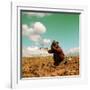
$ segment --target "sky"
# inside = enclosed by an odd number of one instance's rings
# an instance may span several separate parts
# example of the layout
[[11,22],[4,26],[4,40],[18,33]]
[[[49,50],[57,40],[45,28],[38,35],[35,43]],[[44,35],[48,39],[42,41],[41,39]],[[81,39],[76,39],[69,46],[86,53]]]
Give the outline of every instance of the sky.
[[60,12],[56,13],[52,12],[37,12],[25,11],[21,11],[21,23],[22,29],[21,27],[22,33],[22,46],[25,47],[35,46],[40,47],[47,47],[49,48],[51,44],[52,41],[54,40],[58,41],[60,46],[62,47],[64,51],[66,51],[71,48],[75,48],[77,47],[78,49],[79,45],[79,14],[73,13],[66,13]]

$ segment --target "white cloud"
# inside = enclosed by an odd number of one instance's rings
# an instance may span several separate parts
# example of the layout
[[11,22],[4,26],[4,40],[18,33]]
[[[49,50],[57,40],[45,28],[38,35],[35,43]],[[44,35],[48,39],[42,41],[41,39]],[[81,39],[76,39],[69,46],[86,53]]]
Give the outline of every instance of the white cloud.
[[49,45],[51,41],[49,40],[51,39],[42,38],[42,33],[43,35],[46,31],[46,27],[44,26],[45,25],[40,22],[36,22],[31,26],[29,26],[25,24],[22,25],[22,35],[26,36],[31,40],[35,42],[35,44],[41,45],[41,47],[43,47]]
[[35,42],[38,42],[41,37],[40,35],[36,34],[31,34],[30,36],[29,34],[29,39]]
[[50,39],[43,39],[43,44],[45,45],[49,45],[51,43]]
[[34,47],[27,47],[27,50],[32,51],[34,51],[40,49],[36,46]]
[[48,15],[52,15],[49,13],[44,13],[32,12],[23,12],[23,14],[25,14],[29,16],[34,16],[42,18],[43,17]]
[[34,32],[33,28],[28,27],[28,25],[24,24],[22,26],[22,35],[27,36],[28,36]]
[[79,48],[73,48],[69,49],[68,53],[69,53],[72,52],[70,53],[77,52],[79,51]]
[[42,34],[46,32],[46,27],[44,26],[45,25],[40,22],[35,22],[33,25],[34,32],[38,34]]
[[41,39],[40,38],[38,42],[41,47],[44,48],[48,46],[50,46],[51,42],[51,40],[50,39],[42,38]]
[[22,48],[23,52],[22,50],[22,56],[25,57],[34,57],[37,56],[35,57],[40,56],[50,56],[52,55],[48,53],[47,50],[43,49],[39,49],[36,45],[35,47],[26,47]]
[[67,56],[78,56],[79,54],[79,48],[76,47],[74,48],[69,49],[66,53]]
[[25,56],[29,56],[29,53],[26,47],[22,47],[22,56],[24,57]]
[[29,26],[25,24],[22,25],[22,35],[28,36],[32,34],[38,34],[38,35],[42,34],[46,32],[46,27],[44,26],[45,25],[40,22],[35,22],[32,26],[32,27]]
[[28,28],[27,24],[23,24],[22,27],[23,30],[27,30]]

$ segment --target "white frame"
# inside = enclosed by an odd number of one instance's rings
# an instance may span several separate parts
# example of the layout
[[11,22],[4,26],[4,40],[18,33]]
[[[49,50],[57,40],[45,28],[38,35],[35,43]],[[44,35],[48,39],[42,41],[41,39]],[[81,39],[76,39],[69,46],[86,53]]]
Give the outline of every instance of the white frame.
[[[42,4],[29,2],[25,3],[27,2],[21,3],[23,2],[14,2],[12,3],[11,1],[11,32],[12,30],[11,35],[12,40],[11,41],[12,47],[11,54],[12,52],[11,63],[11,74],[12,72],[11,79],[11,86],[12,88],[23,87],[34,87],[49,86],[62,85],[79,84],[83,84],[87,83],[87,62],[86,64],[85,60],[87,56],[85,52],[88,49],[84,47],[87,47],[85,43],[87,43],[87,26],[86,22],[87,18],[87,11],[86,7],[82,6],[83,7],[79,6],[62,5],[61,5],[57,3],[56,4],[52,3],[51,4],[43,3]],[[51,11],[68,12],[82,13],[80,15],[80,60],[81,58],[80,67],[80,75],[78,76],[68,76],[64,77],[48,78],[37,78],[27,79],[29,80],[25,79],[20,79],[20,11],[21,9],[30,10],[36,10]]]

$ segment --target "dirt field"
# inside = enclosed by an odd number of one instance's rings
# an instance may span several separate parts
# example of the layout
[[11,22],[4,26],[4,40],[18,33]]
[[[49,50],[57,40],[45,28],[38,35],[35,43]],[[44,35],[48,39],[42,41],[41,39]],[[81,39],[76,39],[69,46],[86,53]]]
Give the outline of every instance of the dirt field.
[[71,60],[68,60],[69,58],[67,58],[67,63],[65,64],[63,64],[63,63],[58,66],[54,66],[53,63],[53,58],[50,56],[46,56],[48,57],[24,57],[22,58],[21,69],[21,76],[22,78],[31,77],[45,77],[58,76],[62,76],[75,75],[79,75],[79,58],[78,57],[74,57],[70,58]]

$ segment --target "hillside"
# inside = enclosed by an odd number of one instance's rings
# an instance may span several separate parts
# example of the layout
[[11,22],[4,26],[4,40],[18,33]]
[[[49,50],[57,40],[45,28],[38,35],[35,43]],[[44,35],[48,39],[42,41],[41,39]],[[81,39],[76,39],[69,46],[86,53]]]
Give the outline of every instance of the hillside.
[[63,63],[58,66],[54,66],[53,64],[53,60],[52,56],[45,56],[43,57],[24,57],[22,58],[22,62],[21,66],[22,66],[21,70],[21,74],[22,78],[31,77],[45,77],[60,76],[66,76],[75,75],[79,75],[79,57],[72,57],[70,61],[68,56],[67,61],[67,62],[68,63],[64,64]]

